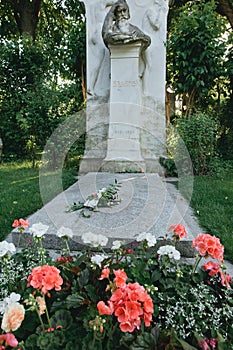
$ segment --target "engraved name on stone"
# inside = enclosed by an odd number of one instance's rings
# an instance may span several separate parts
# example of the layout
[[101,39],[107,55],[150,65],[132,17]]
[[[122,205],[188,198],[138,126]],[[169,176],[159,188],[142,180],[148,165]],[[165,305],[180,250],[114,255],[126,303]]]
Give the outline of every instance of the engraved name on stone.
[[129,86],[133,87],[137,86],[137,82],[136,80],[122,81],[115,80],[112,82],[112,86],[115,87],[131,87]]
[[137,128],[124,125],[120,125],[116,126],[112,126],[112,127],[110,130],[110,138],[123,138],[128,139],[137,137],[138,132],[137,129]]

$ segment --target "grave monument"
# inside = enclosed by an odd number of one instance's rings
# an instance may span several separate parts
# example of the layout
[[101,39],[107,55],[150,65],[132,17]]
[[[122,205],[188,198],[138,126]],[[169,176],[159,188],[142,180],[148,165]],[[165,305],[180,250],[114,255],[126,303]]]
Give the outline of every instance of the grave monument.
[[86,130],[87,134],[85,152],[80,168],[80,173],[86,173],[94,171],[125,172],[150,172],[155,173],[160,172],[159,157],[165,155],[165,82],[166,52],[165,48],[167,15],[168,11],[168,0],[84,0],[86,11],[87,39],[87,89]]
[[[129,245],[135,241],[135,235],[145,232],[150,232],[160,241],[171,224],[183,223],[189,232],[188,238],[183,240],[179,249],[183,249],[183,255],[192,257],[193,251],[190,242],[193,238],[192,233],[197,233],[201,231],[193,216],[188,203],[170,181],[159,174],[159,157],[165,153],[165,56],[166,24],[168,8],[168,0],[84,0],[86,7],[87,33],[87,134],[85,154],[81,164],[80,172],[86,173],[72,186],[47,203],[48,190],[51,186],[51,178],[47,174],[47,167],[40,167],[40,192],[44,206],[28,218],[31,225],[41,222],[50,227],[43,242],[44,247],[55,250],[62,247],[61,239],[57,235],[57,231],[62,227],[68,228],[74,233],[70,246],[72,250],[78,250],[83,247],[82,237],[90,234],[90,232],[108,237],[107,248],[111,247],[113,241],[120,240]],[[90,195],[97,197],[101,190],[114,183],[119,183],[119,205],[97,208],[90,217],[83,215],[78,211],[67,211],[72,205],[86,202]],[[72,137],[67,138],[66,131],[76,129],[77,119],[75,116],[66,120],[51,137],[42,159],[42,163],[47,164],[50,160],[50,144],[60,146],[61,134],[65,136],[64,149],[69,149],[72,142]],[[17,232],[12,232],[12,241],[17,244],[19,238]],[[30,237],[30,232],[24,232],[25,245]],[[62,175],[55,187],[62,186]],[[61,171],[63,166],[63,156],[60,166]],[[179,177],[179,189],[182,184]],[[191,194],[192,180],[189,187]],[[186,180],[184,188],[188,188]]]

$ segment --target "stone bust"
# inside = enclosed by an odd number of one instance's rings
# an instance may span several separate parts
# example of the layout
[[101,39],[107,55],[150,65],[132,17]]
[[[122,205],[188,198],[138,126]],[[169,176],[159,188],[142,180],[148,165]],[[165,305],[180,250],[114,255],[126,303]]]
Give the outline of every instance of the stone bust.
[[147,35],[136,26],[129,23],[130,13],[128,3],[124,0],[119,0],[112,5],[107,15],[106,15],[102,29],[102,35],[104,42],[107,47],[110,45],[128,44],[138,42],[142,42],[142,48],[145,49],[150,45],[151,41],[150,37]]

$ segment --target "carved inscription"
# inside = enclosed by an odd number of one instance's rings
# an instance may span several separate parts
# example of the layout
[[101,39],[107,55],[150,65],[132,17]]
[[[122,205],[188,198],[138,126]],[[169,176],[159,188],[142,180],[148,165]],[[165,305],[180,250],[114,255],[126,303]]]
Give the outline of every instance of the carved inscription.
[[137,81],[136,80],[132,80],[124,81],[115,80],[112,82],[112,86],[115,87],[135,87],[137,85]]
[[134,130],[114,130],[113,132],[115,135],[126,136],[134,135],[135,134]]
[[111,126],[109,136],[110,138],[125,139],[134,139],[138,137],[138,131],[136,127],[131,126],[122,124],[123,125],[115,125]]

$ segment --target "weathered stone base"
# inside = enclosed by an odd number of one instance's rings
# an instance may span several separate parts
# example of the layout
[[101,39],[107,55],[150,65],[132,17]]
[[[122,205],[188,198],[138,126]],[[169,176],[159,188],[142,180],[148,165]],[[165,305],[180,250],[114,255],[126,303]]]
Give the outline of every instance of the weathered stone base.
[[165,170],[164,172],[164,168],[161,165],[159,161],[159,158],[154,159],[156,158],[151,159],[147,158],[148,159],[145,159],[146,168],[146,172],[149,173],[155,173],[161,175],[159,176],[164,176]]
[[81,161],[79,169],[79,173],[82,175],[86,174],[90,172],[107,172],[114,173],[112,172],[119,173],[153,173],[162,176],[164,175],[164,168],[160,164],[159,159],[146,159],[142,161],[132,162],[134,161],[126,161],[106,160],[102,158],[92,158],[84,157]]
[[[63,241],[54,234],[47,234],[43,240],[43,247],[48,250],[54,250],[58,251],[58,252],[66,247]],[[191,246],[190,241],[181,241],[176,244],[176,249],[180,251],[182,257],[187,258],[192,258],[196,256],[197,252]],[[18,247],[19,235],[21,235],[20,244],[20,248],[23,248],[29,246],[32,239],[32,235],[28,233],[20,234],[14,230],[11,234],[11,240],[14,245]],[[82,250],[86,248],[82,241],[80,236],[75,237],[69,240],[69,245],[70,251],[77,252]],[[130,239],[126,237],[122,246],[126,249],[134,248],[138,245],[137,241]],[[118,240],[116,239],[122,240],[122,238],[115,237],[113,238],[109,238],[107,246],[103,248],[107,252],[111,252],[111,248],[113,241]],[[158,239],[157,242],[158,247],[164,245],[168,244],[168,245],[172,244],[170,240]],[[99,251],[99,248],[92,248],[93,251]],[[154,253],[154,248],[152,248],[152,252]]]
[[146,170],[146,166],[144,161],[131,161],[125,160],[127,161],[121,160],[104,160],[100,169],[101,172],[105,172],[122,173],[144,173]]
[[85,157],[81,160],[79,168],[79,174],[82,175],[86,174],[90,172],[99,172],[103,164],[103,158],[91,158]]

